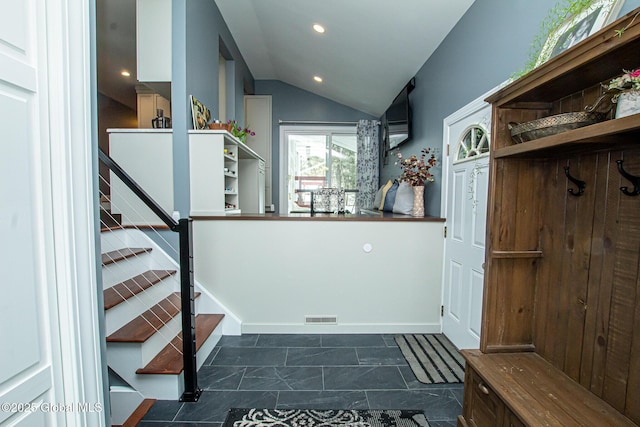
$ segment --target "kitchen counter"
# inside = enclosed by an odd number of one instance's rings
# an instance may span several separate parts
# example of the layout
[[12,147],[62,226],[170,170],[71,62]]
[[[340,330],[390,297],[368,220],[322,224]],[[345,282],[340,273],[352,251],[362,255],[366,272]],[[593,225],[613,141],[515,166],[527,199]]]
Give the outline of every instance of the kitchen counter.
[[246,213],[223,216],[191,216],[195,220],[231,220],[272,221],[336,221],[340,222],[357,221],[409,222],[444,222],[445,218],[427,216],[423,217],[413,217],[409,215],[399,214],[388,212],[371,211],[367,210],[356,214],[338,214],[316,213],[312,215],[308,213],[275,214],[271,213],[263,214],[256,214]]

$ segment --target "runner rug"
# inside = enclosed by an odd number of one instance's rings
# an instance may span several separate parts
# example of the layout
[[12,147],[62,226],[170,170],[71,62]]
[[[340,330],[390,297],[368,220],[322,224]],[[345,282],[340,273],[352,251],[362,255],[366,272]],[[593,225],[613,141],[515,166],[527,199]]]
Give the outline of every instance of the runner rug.
[[459,383],[464,382],[464,360],[455,347],[443,334],[418,334],[408,335],[397,335],[395,339],[410,367],[418,380],[422,383],[428,384],[447,383]]
[[428,427],[429,425],[423,412],[418,410],[326,410],[292,409],[283,410],[263,409],[251,409],[231,408],[222,427],[251,427],[266,426],[289,427],[307,427],[311,426],[338,427],[352,426],[357,427]]

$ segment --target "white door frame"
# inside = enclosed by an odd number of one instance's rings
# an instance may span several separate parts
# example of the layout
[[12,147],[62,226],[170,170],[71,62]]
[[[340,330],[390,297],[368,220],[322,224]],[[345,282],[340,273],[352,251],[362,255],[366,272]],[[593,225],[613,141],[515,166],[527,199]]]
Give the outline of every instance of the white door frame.
[[[488,91],[466,105],[443,120],[443,142],[442,151],[443,155],[442,166],[441,218],[448,219],[448,201],[453,190],[450,185],[449,180],[449,161],[448,156],[453,156],[457,147],[457,135],[450,135],[449,129],[458,122],[478,112],[487,107],[486,98],[495,92],[508,84],[511,80],[508,80]],[[446,263],[443,262],[441,297],[441,305],[444,306],[446,279]],[[443,260],[446,260],[446,249],[447,245],[445,241],[444,248]],[[486,131],[491,133],[491,126],[488,122]],[[441,316],[441,330],[443,329],[442,318]]]
[[[95,62],[95,42],[92,37],[95,32],[95,0],[26,0],[10,5],[30,24],[12,33],[20,42],[18,46],[0,46],[5,55],[0,57],[3,66],[24,70],[24,74],[16,73],[5,75],[6,82],[30,90],[35,100],[31,114],[35,122],[28,131],[33,142],[27,167],[34,170],[32,183],[34,206],[33,230],[37,245],[38,269],[35,273],[42,284],[40,314],[48,322],[38,335],[41,351],[37,365],[8,380],[0,389],[0,401],[29,404],[19,394],[20,387],[28,385],[37,376],[47,375],[50,387],[42,395],[41,410],[32,413],[39,420],[46,420],[47,425],[77,425],[106,426],[109,420],[104,387],[101,332],[96,241],[98,226],[95,220],[98,188],[95,176],[97,170]],[[29,423],[29,411],[0,414],[10,424]],[[55,403],[69,409],[56,411]],[[28,86],[31,78],[37,84]],[[7,285],[20,286],[15,282]]]
[[[450,142],[450,135],[448,135],[448,130],[450,126],[468,116],[472,115],[486,106],[485,99],[512,81],[508,80],[483,94],[443,120],[443,136],[442,153],[448,153],[447,147]],[[441,218],[447,218],[447,203],[450,191],[448,179],[448,171],[449,169],[448,162],[443,159],[442,164],[442,171],[441,214]],[[491,133],[491,128],[486,130]],[[455,147],[451,147],[453,150]]]
[[88,425],[103,426],[110,422],[108,398],[105,394],[104,361],[102,351],[101,296],[98,287],[99,270],[96,237],[99,230],[96,219],[98,187],[96,179],[98,167],[97,154],[97,100],[95,54],[95,0],[38,0],[46,14],[46,61],[49,73],[41,76],[49,105],[48,122],[49,135],[42,137],[50,146],[50,176],[52,188],[52,208],[53,260],[56,274],[55,291],[49,300],[51,305],[57,307],[59,324],[52,325],[52,332],[59,335],[59,351],[62,374],[58,381],[56,393],[63,402],[81,402],[96,410],[64,412],[64,425]]

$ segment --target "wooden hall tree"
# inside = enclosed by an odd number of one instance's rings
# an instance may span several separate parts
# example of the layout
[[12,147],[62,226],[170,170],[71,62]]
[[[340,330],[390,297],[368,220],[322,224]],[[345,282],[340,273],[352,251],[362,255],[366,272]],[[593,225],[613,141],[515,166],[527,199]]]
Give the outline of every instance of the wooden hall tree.
[[[631,182],[619,169],[640,176],[640,114],[608,121],[519,144],[512,142],[508,123],[520,123],[560,113],[577,112],[594,103],[603,90],[601,86],[624,71],[640,68],[640,25],[639,8],[489,97],[493,112],[486,266],[480,351],[463,351],[467,364],[463,411],[458,426],[631,426],[640,424],[640,196],[630,194],[640,190],[640,181]],[[566,172],[585,183],[583,194],[567,176]]]

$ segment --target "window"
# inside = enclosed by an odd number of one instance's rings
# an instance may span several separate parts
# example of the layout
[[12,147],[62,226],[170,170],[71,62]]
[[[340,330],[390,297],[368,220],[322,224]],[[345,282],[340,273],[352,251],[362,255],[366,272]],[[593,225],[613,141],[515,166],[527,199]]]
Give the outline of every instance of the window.
[[[348,190],[356,188],[356,179],[357,139],[355,127],[322,128],[305,126],[281,126],[281,168],[280,179],[281,185],[280,212],[310,212],[311,190],[329,187],[342,188]],[[347,193],[346,207],[355,205],[355,193]]]
[[489,141],[488,134],[482,127],[475,125],[470,127],[463,133],[458,143],[455,161],[457,162],[469,159],[481,155],[489,153]]

